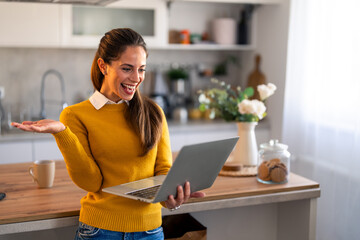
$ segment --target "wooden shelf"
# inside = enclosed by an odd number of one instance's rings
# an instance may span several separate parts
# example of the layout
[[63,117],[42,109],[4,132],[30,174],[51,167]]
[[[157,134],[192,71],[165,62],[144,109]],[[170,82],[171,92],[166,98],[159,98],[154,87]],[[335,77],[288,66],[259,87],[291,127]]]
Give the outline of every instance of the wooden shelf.
[[282,0],[174,0],[176,1],[193,2],[200,2],[207,3],[205,2],[220,3],[226,3],[243,4],[278,4],[284,1]]
[[168,45],[160,46],[149,46],[147,47],[151,50],[197,50],[216,51],[250,51],[255,49],[256,48],[252,45],[228,45],[208,44],[166,44]]

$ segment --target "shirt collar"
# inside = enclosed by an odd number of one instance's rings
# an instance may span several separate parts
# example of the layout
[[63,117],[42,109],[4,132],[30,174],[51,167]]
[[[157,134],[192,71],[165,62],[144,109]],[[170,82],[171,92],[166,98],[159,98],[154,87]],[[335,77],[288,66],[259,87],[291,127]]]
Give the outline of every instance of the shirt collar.
[[128,101],[124,100],[120,100],[119,102],[113,102],[113,101],[109,99],[101,93],[100,92],[96,90],[93,94],[89,99],[89,100],[96,110],[97,110],[101,109],[104,105],[109,104],[120,104],[124,102],[127,102],[125,103],[129,104]]

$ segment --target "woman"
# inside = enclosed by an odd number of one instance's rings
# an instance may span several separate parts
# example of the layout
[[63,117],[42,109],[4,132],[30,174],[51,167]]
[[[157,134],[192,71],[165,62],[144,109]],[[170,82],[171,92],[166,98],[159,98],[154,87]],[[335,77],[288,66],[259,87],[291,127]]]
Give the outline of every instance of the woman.
[[[69,174],[75,184],[89,193],[81,199],[80,223],[75,239],[121,239],[125,236],[136,239],[163,239],[163,234],[161,226],[161,204],[150,204],[117,196],[102,192],[103,188],[162,174],[166,174],[171,166],[172,160],[168,128],[163,111],[153,102],[149,99],[141,96],[138,87],[144,79],[147,55],[146,45],[142,37],[132,29],[113,29],[105,34],[101,40],[93,61],[91,72],[91,79],[96,91],[88,100],[71,106],[63,110],[60,116],[60,121],[56,121],[47,119],[34,122],[12,123],[21,130],[53,134],[65,160]],[[162,205],[170,209],[176,209],[191,197],[202,197],[203,193],[190,193],[190,183],[186,182],[184,190],[180,185],[177,190],[177,198],[171,195]]]

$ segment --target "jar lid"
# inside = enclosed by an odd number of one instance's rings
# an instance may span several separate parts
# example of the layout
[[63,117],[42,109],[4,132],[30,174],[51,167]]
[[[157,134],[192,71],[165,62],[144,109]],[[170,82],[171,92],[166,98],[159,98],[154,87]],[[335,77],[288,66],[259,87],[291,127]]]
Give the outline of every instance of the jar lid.
[[260,144],[260,148],[268,150],[276,151],[280,151],[287,150],[288,146],[284,144],[280,143],[279,142],[277,139],[272,139],[268,142],[270,143],[266,143]]

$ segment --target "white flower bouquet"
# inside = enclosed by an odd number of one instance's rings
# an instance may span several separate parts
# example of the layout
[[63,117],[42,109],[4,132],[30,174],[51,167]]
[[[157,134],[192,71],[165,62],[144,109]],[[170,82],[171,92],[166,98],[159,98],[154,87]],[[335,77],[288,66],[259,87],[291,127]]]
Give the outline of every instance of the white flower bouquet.
[[251,100],[250,99],[254,94],[254,89],[251,87],[246,88],[243,92],[239,86],[236,90],[232,89],[231,85],[220,82],[216,79],[211,79],[212,83],[218,84],[221,88],[214,88],[207,90],[200,90],[199,100],[200,104],[199,108],[202,112],[211,109],[210,118],[220,117],[227,121],[252,122],[257,122],[266,116],[266,108],[264,101],[269,97],[274,94],[276,87],[275,85],[271,83],[260,85],[257,87],[261,100],[261,101],[255,99]]

